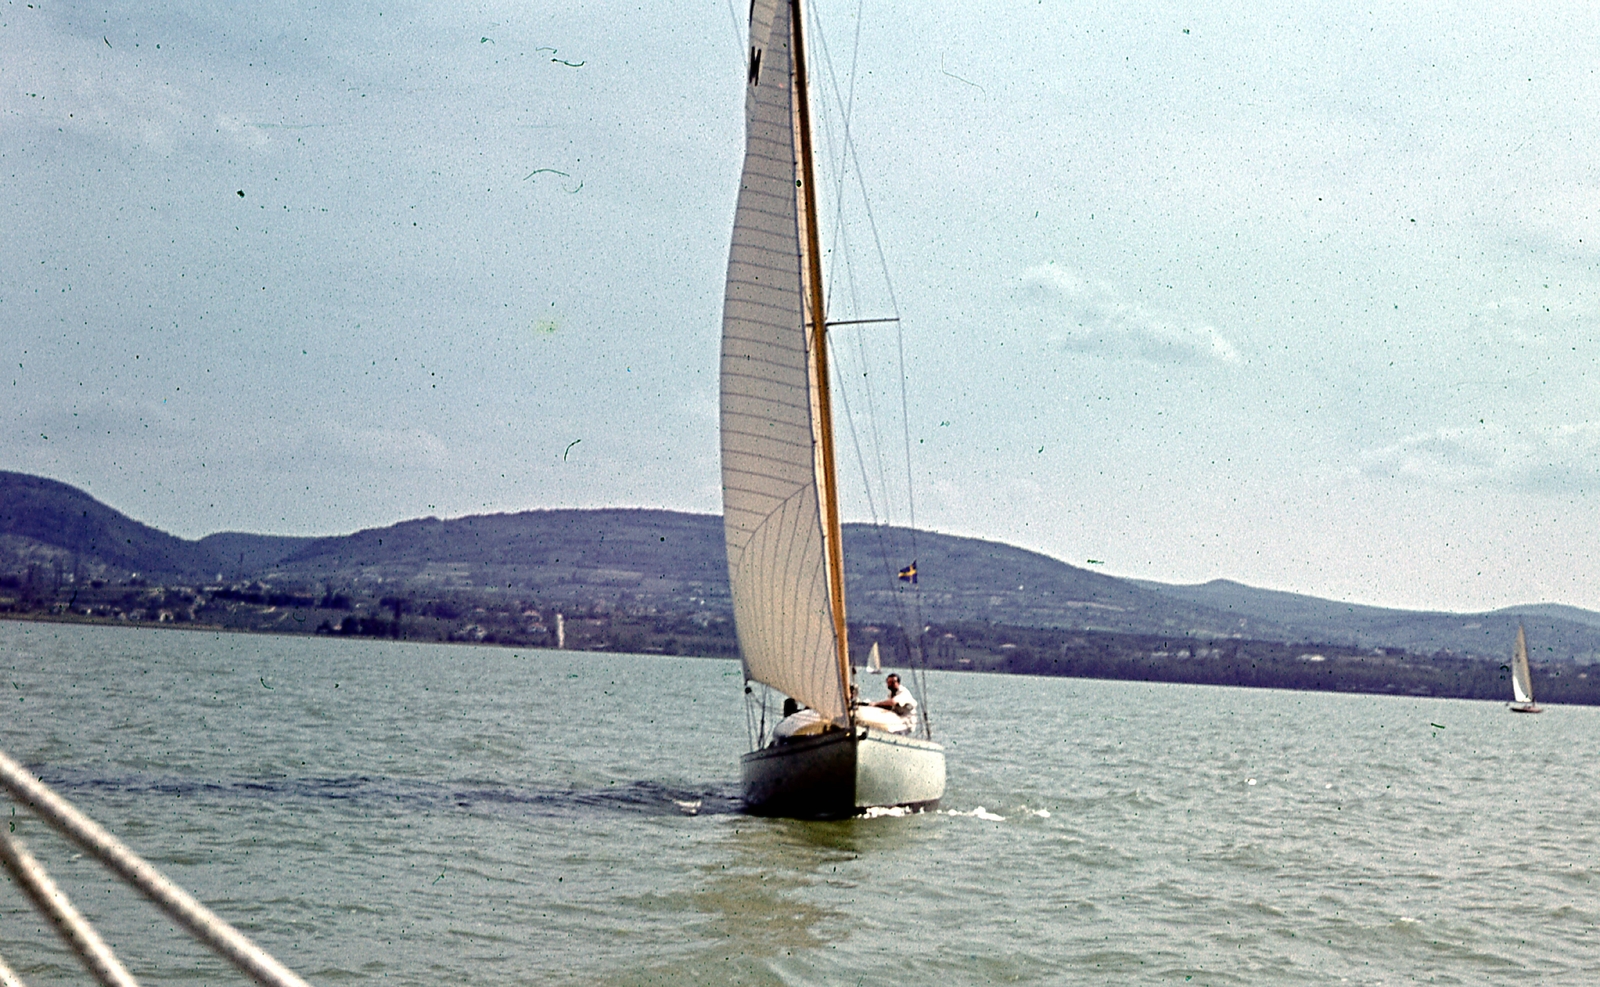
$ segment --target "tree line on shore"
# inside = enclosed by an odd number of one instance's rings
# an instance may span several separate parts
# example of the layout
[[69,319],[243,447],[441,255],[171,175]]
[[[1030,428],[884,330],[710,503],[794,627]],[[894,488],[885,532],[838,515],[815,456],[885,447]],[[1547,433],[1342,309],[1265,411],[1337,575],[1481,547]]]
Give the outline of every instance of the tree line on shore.
[[[368,594],[355,587],[325,587],[319,592],[277,589],[259,583],[200,586],[167,586],[99,581],[36,583],[0,576],[0,616],[95,623],[146,624],[274,633],[308,633],[354,637],[719,657],[738,656],[737,642],[729,616],[718,612],[666,612],[656,607],[600,600],[590,604],[551,604],[499,594]],[[1504,700],[1510,698],[1509,666],[1445,652],[1423,655],[1394,650],[1256,640],[1027,627],[977,621],[927,625],[919,640],[890,624],[852,625],[852,650],[862,657],[877,642],[888,665],[914,664],[946,670],[1288,689]],[[1541,701],[1600,705],[1600,667],[1564,662],[1535,667],[1536,691]]]
[[[927,667],[1084,678],[1510,701],[1510,665],[1444,652],[1426,655],[1394,650],[1232,638],[1221,639],[1008,627],[976,623],[930,628],[924,639]],[[1566,662],[1535,667],[1536,693],[1541,702],[1600,705],[1600,667]]]

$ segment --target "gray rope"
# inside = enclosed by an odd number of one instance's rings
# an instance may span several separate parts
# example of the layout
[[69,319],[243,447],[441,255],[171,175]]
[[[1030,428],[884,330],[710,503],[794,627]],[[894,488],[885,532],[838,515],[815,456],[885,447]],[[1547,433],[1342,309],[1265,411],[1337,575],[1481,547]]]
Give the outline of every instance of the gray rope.
[[0,958],[0,987],[26,987],[23,981]]
[[0,862],[30,897],[38,910],[48,918],[62,939],[103,987],[139,987],[138,983],[116,957],[110,948],[54,882],[42,866],[19,841],[0,828]]
[[264,987],[310,987],[306,982],[151,866],[105,830],[67,802],[5,753],[0,751],[0,784],[19,802],[31,808],[41,818],[156,904],[177,924]]

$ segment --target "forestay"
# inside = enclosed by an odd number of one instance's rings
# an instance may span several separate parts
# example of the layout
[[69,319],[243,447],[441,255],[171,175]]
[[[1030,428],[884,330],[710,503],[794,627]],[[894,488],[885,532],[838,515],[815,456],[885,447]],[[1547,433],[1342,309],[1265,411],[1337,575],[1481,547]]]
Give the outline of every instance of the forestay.
[[827,484],[819,482],[822,424],[817,410],[818,370],[808,339],[807,246],[802,231],[803,209],[790,3],[755,0],[751,12],[746,115],[747,145],[727,276],[721,366],[721,443],[725,533],[736,625],[747,678],[768,684],[833,719],[848,713],[830,591],[824,515]]

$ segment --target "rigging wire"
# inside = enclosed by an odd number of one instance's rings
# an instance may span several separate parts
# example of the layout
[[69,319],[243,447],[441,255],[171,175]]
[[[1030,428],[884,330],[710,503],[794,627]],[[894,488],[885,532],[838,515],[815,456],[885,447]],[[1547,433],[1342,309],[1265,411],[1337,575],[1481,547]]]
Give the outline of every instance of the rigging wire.
[[749,54],[746,50],[746,39],[745,32],[741,28],[734,0],[728,0],[728,5],[735,43],[742,64],[748,59]]
[[[835,134],[829,117],[822,115],[834,173],[834,263],[830,265],[828,291],[830,299],[837,279],[843,276],[853,311],[860,312],[859,282],[850,263],[851,251],[848,239],[848,226],[844,221],[845,189],[849,170],[840,146],[835,146]],[[839,141],[843,148],[853,147],[850,128],[860,48],[861,8],[858,3],[855,37],[847,88],[842,93],[827,37],[813,12],[813,36],[817,38],[826,72],[841,116]],[[873,437],[870,443],[876,461],[878,486],[887,494],[889,487],[883,457],[884,444],[878,430],[880,421],[873,388],[868,386],[863,389],[867,405],[865,419]],[[866,466],[856,426],[857,418],[848,410],[848,389],[841,388],[841,398],[846,401],[846,417],[849,422],[868,499],[869,512],[875,525],[881,522],[872,491],[872,473]],[[866,341],[860,326],[878,320],[854,319],[831,324],[854,326],[862,380],[870,380]],[[866,194],[863,175],[858,166],[854,172],[863,206],[870,214],[870,203]],[[893,524],[889,502],[886,498],[881,523]],[[880,250],[879,261],[884,280],[888,283],[887,264]],[[835,357],[844,360],[845,353],[830,345]],[[897,310],[891,321],[899,322]]]
[[[910,557],[914,565],[919,558],[909,422],[909,400],[905,362],[904,330],[886,258],[851,129],[859,63],[863,5],[858,3],[847,85],[841,90],[830,46],[814,7],[811,14],[812,28],[840,116],[837,136],[830,116],[819,114],[834,171],[833,252],[826,289],[830,308],[836,280],[842,277],[854,312],[860,312],[859,282],[850,263],[849,226],[844,222],[846,177],[853,173],[893,315],[893,319],[851,319],[840,323],[854,326],[861,379],[870,381],[866,341],[860,326],[874,321],[893,321],[896,325],[896,344]],[[893,527],[884,443],[873,388],[865,385],[866,419],[877,469],[877,484],[884,494],[884,514],[880,517],[856,418],[849,405],[848,388],[838,388],[863,481],[869,514],[876,529],[884,575],[889,581],[894,608],[906,640],[907,662],[923,700],[922,731],[931,738],[931,727],[926,710],[927,696],[923,637],[925,633],[920,592],[911,590],[909,613],[898,583],[899,567],[889,559],[888,533]],[[829,345],[837,365],[844,366],[844,355],[828,335]]]
[[745,678],[744,687],[744,709],[747,732],[748,749],[753,750],[758,749],[762,739],[756,725],[752,680]]

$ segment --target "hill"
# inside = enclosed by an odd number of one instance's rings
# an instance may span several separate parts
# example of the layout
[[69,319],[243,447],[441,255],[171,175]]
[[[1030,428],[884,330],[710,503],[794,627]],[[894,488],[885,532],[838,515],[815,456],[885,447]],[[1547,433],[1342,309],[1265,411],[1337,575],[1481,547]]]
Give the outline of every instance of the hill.
[[1140,580],[1140,584],[1165,599],[1241,615],[1281,629],[1287,636],[1282,639],[1368,648],[1379,647],[1429,654],[1440,652],[1501,658],[1507,655],[1519,622],[1527,627],[1533,657],[1599,661],[1600,615],[1574,607],[1547,604],[1507,608],[1487,613],[1461,614],[1399,610],[1334,602],[1301,595],[1254,588],[1224,579],[1197,585],[1169,585]]
[[[317,620],[338,628],[348,615],[363,612],[357,627],[378,628],[376,611],[388,608],[396,626],[405,613],[467,615],[497,610],[509,622],[530,606],[559,606],[573,613],[679,614],[704,628],[731,615],[720,517],[639,509],[553,510],[408,521],[340,536],[305,538],[225,532],[189,542],[134,521],[68,484],[0,471],[0,578],[34,600],[62,600],[62,587],[91,581],[183,584],[235,603],[321,607]],[[1428,613],[1359,606],[1255,588],[1223,580],[1190,587],[1120,579],[1001,543],[921,531],[853,524],[844,527],[852,622],[860,624],[994,626],[1208,641],[1240,639],[1504,659],[1519,620],[1527,625],[1536,658],[1600,661],[1600,614],[1558,605],[1535,605],[1483,614]],[[915,560],[920,577],[916,594],[894,576],[898,569]],[[161,603],[141,608],[180,615],[195,606]]]
[[197,544],[165,533],[131,519],[72,486],[49,479],[0,470],[0,554],[0,564],[13,572],[33,565],[59,576],[66,575],[123,577],[131,573],[147,574],[154,578],[193,578],[215,563],[212,555]]

